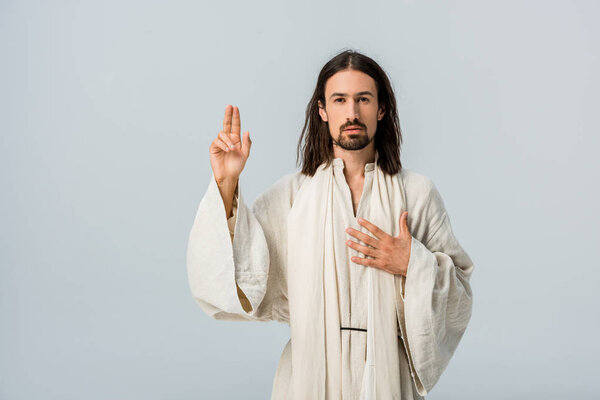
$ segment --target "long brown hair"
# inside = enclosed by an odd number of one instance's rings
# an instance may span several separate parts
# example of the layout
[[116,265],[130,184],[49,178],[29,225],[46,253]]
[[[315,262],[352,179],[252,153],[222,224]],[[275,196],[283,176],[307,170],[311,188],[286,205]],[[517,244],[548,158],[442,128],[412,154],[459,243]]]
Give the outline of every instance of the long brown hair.
[[[372,59],[354,50],[344,50],[335,56],[325,64],[319,74],[313,95],[307,106],[304,126],[298,142],[296,166],[298,165],[301,147],[303,155],[301,172],[306,175],[313,176],[319,166],[326,161],[328,167],[333,159],[333,144],[327,123],[320,118],[319,111],[319,99],[325,107],[325,85],[328,79],[336,73],[343,70],[355,70],[360,71],[372,77],[375,81],[379,106],[386,110],[382,120],[378,121],[375,138],[375,148],[378,153],[378,163],[384,172],[391,175],[401,171],[400,151],[402,138],[395,97],[390,81],[382,68]],[[301,144],[305,137],[304,145]]]

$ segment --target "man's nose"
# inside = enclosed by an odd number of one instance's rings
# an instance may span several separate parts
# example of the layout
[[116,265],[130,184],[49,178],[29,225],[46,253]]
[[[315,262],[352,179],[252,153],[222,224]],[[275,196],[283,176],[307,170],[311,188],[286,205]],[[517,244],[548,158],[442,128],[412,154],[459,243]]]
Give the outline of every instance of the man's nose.
[[349,105],[347,109],[347,118],[350,120],[359,119],[359,106],[358,102],[353,101],[349,101],[348,103]]

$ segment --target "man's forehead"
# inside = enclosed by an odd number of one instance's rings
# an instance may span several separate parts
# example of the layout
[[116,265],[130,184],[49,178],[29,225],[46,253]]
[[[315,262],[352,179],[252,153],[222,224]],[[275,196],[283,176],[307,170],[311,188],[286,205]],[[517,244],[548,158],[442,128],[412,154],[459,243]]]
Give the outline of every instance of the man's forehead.
[[363,72],[351,70],[352,71],[341,71],[335,74],[328,79],[325,86],[325,94],[326,98],[332,97],[334,95],[353,96],[360,95],[368,95],[375,96],[376,92],[376,87],[374,79]]

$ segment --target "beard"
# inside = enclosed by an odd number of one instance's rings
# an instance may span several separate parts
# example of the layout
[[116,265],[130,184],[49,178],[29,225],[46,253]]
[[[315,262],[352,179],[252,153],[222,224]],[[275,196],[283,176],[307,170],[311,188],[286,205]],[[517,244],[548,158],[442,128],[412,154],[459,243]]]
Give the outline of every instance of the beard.
[[370,139],[369,139],[365,129],[361,133],[349,133],[342,131],[335,142],[341,148],[345,150],[360,150],[364,148],[373,140],[374,136]]

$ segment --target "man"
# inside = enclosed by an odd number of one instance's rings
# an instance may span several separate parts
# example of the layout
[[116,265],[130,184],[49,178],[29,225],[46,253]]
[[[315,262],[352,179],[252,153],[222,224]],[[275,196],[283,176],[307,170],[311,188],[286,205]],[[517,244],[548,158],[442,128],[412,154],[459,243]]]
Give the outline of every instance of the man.
[[430,178],[401,167],[400,156],[401,137],[394,93],[385,72],[371,59],[355,51],[344,51],[330,60],[320,72],[315,90],[306,112],[306,121],[298,145],[298,153],[304,138],[302,170],[282,177],[255,200],[250,210],[244,202],[239,177],[250,154],[251,142],[248,130],[240,139],[241,124],[238,107],[226,106],[223,129],[209,147],[213,175],[199,207],[189,238],[187,259],[189,283],[194,299],[207,314],[216,319],[268,321],[274,320],[290,324],[291,338],[283,351],[274,379],[272,399],[420,399],[431,390],[445,369],[467,327],[472,311],[472,292],[469,282],[474,264],[454,236],[442,198]]

